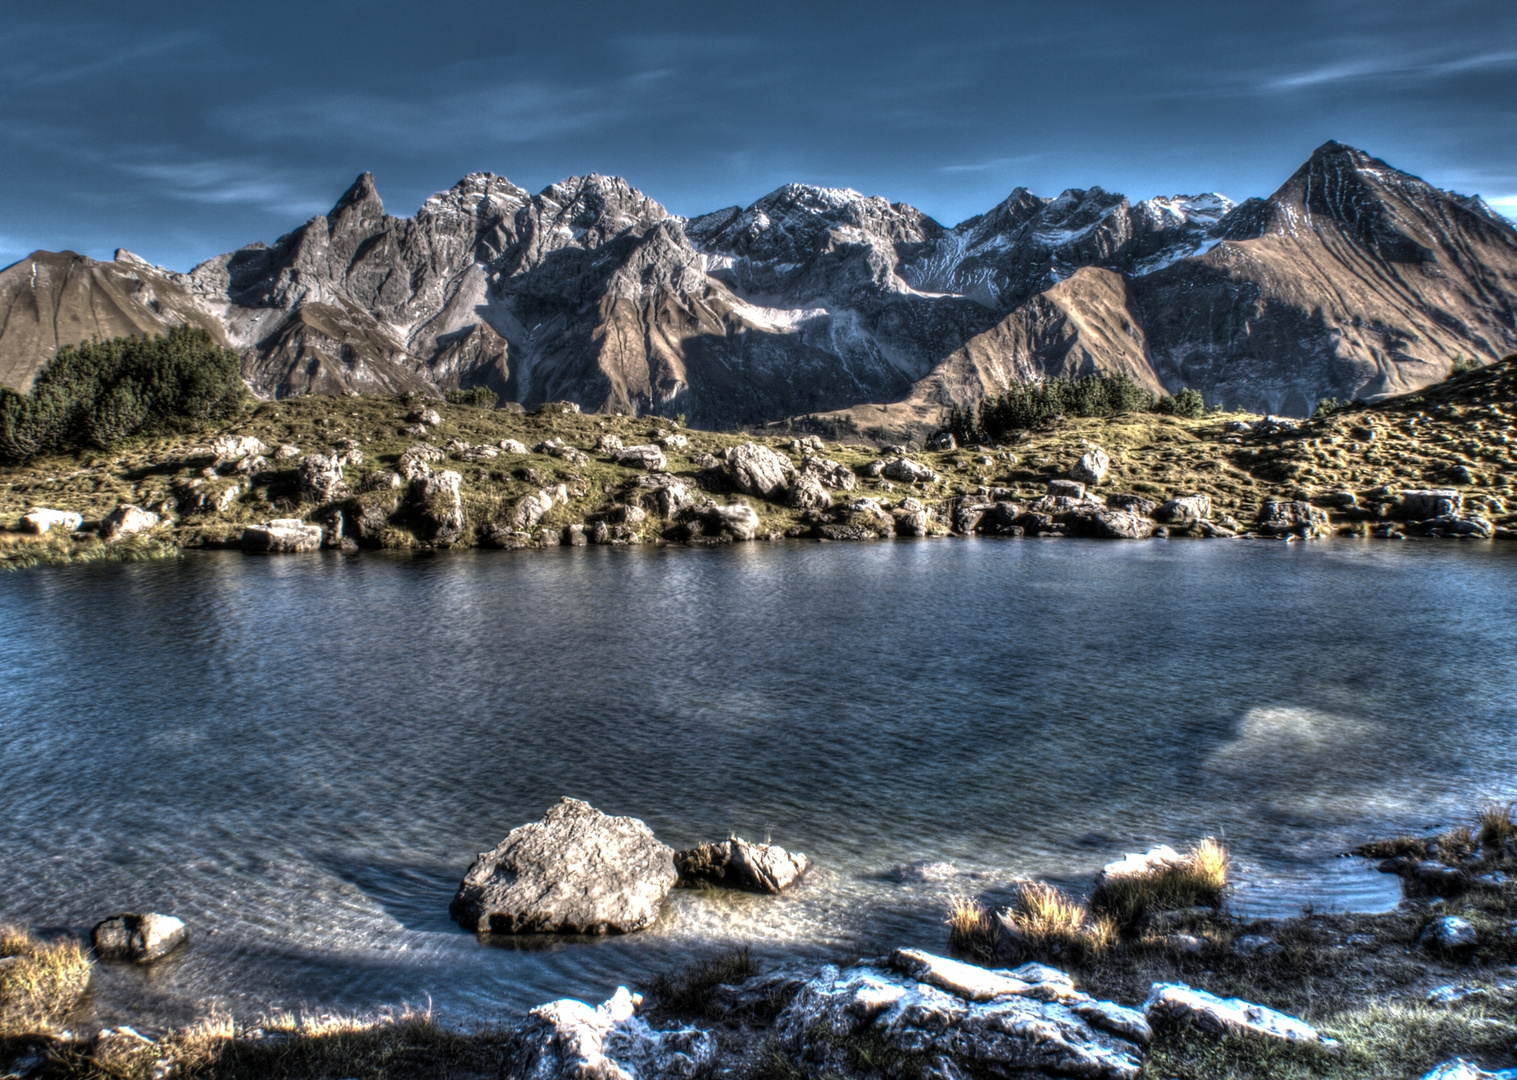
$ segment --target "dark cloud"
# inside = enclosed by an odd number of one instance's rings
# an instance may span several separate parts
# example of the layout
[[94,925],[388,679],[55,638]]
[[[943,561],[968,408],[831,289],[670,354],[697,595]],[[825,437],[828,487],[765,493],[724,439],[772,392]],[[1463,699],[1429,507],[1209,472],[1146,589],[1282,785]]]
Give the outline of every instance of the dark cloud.
[[680,214],[749,201],[789,180],[847,186],[913,203],[949,224],[990,207],[1019,183],[1045,194],[1096,184],[1137,197],[1218,189],[1236,198],[1270,192],[1323,140],[1348,141],[1443,186],[1484,195],[1509,215],[1517,210],[1517,6],[1462,0],[1225,5],[1169,2],[716,5],[689,3],[272,3],[254,5],[76,3],[7,16],[0,53],[0,264],[41,246],[107,257],[118,244],[176,268],[254,239],[269,240],[330,205],[359,171],[374,170],[389,209],[403,215],[469,171],[494,170],[533,190],[573,172],[618,172]]

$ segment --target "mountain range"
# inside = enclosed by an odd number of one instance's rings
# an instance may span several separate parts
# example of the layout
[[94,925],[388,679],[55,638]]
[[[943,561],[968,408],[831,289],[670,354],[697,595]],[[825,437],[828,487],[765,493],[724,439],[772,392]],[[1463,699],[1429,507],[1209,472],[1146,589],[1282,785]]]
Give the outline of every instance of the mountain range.
[[868,431],[908,432],[935,425],[950,405],[969,406],[1019,380],[1121,371],[1158,393],[1193,387],[1212,405],[1303,416],[1323,397],[1376,399],[1440,381],[1459,356],[1489,362],[1517,350],[1517,228],[1478,199],[1438,189],[1357,149],[1328,142],[1270,196],[1235,204],[1217,193],[1133,201],[1095,187],[1044,199],[1020,187],[990,211],[948,228],[911,206],[840,190],[791,183],[749,205],[682,219],[616,176],[572,177],[533,194],[492,173],[471,174],[405,219],[387,215],[370,175],[361,175],[330,211],[267,245],[258,242],[178,274],[119,250],[111,263],[41,250],[0,272],[0,383],[24,391],[57,347],[95,337],[156,333],[181,322],[204,326],[242,356],[246,380],[257,394],[432,392],[484,385],[525,406],[570,399],[590,411],[684,415],[692,426],[727,428],[824,413]]

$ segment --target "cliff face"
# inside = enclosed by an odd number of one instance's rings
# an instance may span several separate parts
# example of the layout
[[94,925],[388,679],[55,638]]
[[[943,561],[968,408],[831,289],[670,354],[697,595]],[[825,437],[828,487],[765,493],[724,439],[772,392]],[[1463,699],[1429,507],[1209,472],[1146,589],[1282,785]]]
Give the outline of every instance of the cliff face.
[[1439,380],[1459,354],[1490,361],[1517,348],[1517,231],[1478,201],[1438,190],[1356,150],[1328,143],[1273,196],[1235,206],[1217,194],[1132,202],[1094,187],[1045,200],[1019,188],[993,210],[949,229],[909,206],[842,190],[790,184],[749,206],[682,220],[617,177],[573,177],[534,195],[495,175],[473,173],[405,219],[388,215],[367,173],[331,209],[268,246],[256,243],[178,275],[119,251],[114,263],[40,252],[0,273],[0,382],[24,389],[57,347],[94,336],[159,332],[180,321],[206,326],[244,355],[244,374],[258,394],[425,391],[482,384],[528,406],[562,398],[602,412],[685,414],[691,423],[724,428],[871,403],[930,424],[938,411],[1043,375],[1125,372],[1156,391],[1198,387],[1211,403],[1303,414],[1321,397],[1375,397]]

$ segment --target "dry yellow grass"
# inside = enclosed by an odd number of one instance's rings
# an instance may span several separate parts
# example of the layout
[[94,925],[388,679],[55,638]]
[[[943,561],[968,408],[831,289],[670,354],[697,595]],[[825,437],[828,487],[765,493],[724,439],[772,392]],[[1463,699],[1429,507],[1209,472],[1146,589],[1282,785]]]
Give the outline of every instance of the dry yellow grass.
[[1041,881],[1022,886],[1014,903],[997,917],[1023,954],[1050,958],[1098,955],[1112,947],[1119,937],[1116,922],[1107,915],[1094,916],[1086,905],[1069,897],[1056,887]]
[[950,899],[949,912],[946,922],[950,929],[950,946],[957,951],[986,960],[993,959],[999,950],[1001,935],[1001,924],[984,906],[979,900],[969,897],[956,896]]
[[88,987],[91,970],[90,961],[78,943],[70,940],[47,943],[36,940],[18,927],[0,927],[0,1037],[53,1030],[74,1010]]
[[1114,919],[1120,926],[1128,927],[1138,922],[1146,913],[1197,906],[1220,907],[1228,882],[1229,858],[1225,847],[1213,837],[1207,837],[1192,846],[1179,863],[1161,866],[1149,872],[1105,879],[1096,888],[1091,899],[1092,907]]
[[1517,835],[1517,823],[1513,819],[1514,804],[1509,801],[1503,803],[1489,802],[1480,811],[1477,819],[1479,844],[1483,847],[1496,847]]

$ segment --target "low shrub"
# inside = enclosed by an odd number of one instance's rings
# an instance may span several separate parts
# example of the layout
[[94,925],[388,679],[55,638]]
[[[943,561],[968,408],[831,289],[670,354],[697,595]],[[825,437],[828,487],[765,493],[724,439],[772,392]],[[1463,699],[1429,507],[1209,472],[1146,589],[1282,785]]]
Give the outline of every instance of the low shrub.
[[1182,389],[1172,396],[1160,396],[1151,410],[1157,413],[1188,418],[1198,418],[1204,414],[1206,407],[1204,397],[1200,391],[1188,387]]
[[1215,838],[1207,837],[1191,847],[1177,863],[1157,867],[1149,872],[1102,879],[1091,897],[1091,908],[1111,917],[1122,927],[1132,927],[1148,913],[1197,906],[1219,907],[1224,899],[1228,878],[1228,853]]
[[1496,847],[1517,836],[1517,823],[1513,819],[1514,803],[1509,801],[1504,803],[1487,803],[1480,811],[1477,819],[1479,844],[1483,847]]
[[104,342],[93,341],[60,349],[37,378],[27,396],[0,387],[0,459],[21,462],[45,453],[74,451],[88,447],[107,449],[137,433],[193,430],[198,425],[235,416],[241,410],[247,395],[238,354],[221,346],[203,329],[180,325],[166,335],[151,338],[123,337]]
[[499,407],[500,397],[497,392],[487,387],[475,387],[468,389],[458,389],[450,390],[445,393],[445,400],[451,404],[493,409]]
[[0,927],[0,1038],[48,1031],[58,1026],[76,1007],[88,986],[91,974],[91,964],[82,947],[75,941],[67,940],[45,943],[14,927]]

